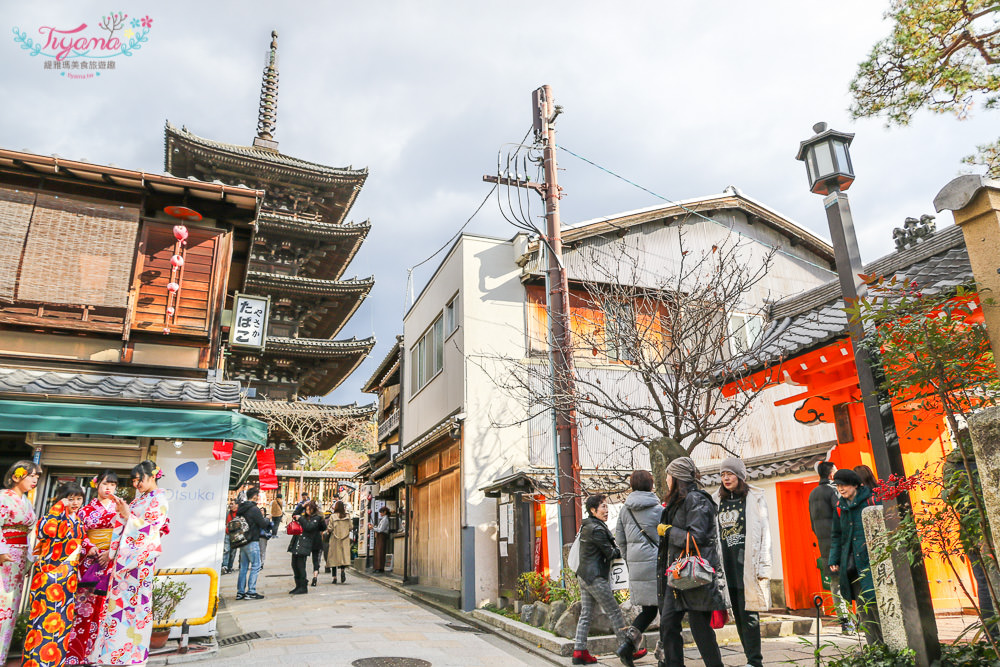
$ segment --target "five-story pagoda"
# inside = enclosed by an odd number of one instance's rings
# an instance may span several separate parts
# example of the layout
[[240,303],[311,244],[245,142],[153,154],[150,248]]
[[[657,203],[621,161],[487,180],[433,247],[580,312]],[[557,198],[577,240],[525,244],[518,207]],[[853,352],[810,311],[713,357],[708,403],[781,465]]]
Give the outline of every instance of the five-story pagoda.
[[[370,230],[370,223],[350,224],[344,221],[367,177],[367,169],[337,168],[309,162],[280,153],[275,136],[278,79],[276,32],[272,32],[272,39],[263,75],[257,133],[250,147],[209,140],[167,123],[165,133],[165,169],[173,175],[258,188],[266,191],[246,267],[233,266],[233,271],[246,270],[246,293],[271,297],[265,347],[262,351],[233,349],[225,371],[228,377],[243,381],[256,401],[294,401],[325,395],[337,387],[359,366],[374,345],[374,338],[341,340],[334,339],[370,292],[374,279],[343,279],[344,273]],[[299,452],[287,445],[287,435],[272,428],[272,444],[278,445],[278,466],[283,468],[299,457]],[[369,417],[373,408],[352,406],[332,409],[346,416]],[[328,440],[318,447],[323,449],[336,443]],[[252,402],[246,411],[257,412]]]

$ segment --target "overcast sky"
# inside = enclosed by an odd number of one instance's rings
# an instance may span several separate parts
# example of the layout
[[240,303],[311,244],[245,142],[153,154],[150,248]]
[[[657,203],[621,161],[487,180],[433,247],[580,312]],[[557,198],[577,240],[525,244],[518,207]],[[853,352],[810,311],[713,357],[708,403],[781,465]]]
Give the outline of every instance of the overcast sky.
[[[282,153],[333,166],[369,167],[370,176],[348,219],[372,221],[372,232],[345,277],[376,275],[376,288],[341,336],[377,336],[378,344],[362,368],[327,400],[340,403],[371,400],[359,390],[401,329],[407,270],[441,246],[471,214],[489,189],[481,174],[494,172],[502,144],[519,141],[531,124],[530,93],[548,83],[565,110],[558,120],[559,143],[667,198],[677,200],[719,193],[730,184],[828,239],[821,199],[808,192],[804,168],[793,156],[817,120],[857,135],[851,151],[858,179],[849,192],[865,261],[892,251],[891,231],[907,217],[933,212],[933,195],[962,169],[960,158],[995,136],[996,115],[976,111],[969,122],[921,113],[909,127],[886,129],[880,121],[850,121],[848,87],[857,64],[890,28],[881,18],[888,0],[768,0],[714,3],[557,1],[488,3],[471,0],[408,2],[128,2],[117,6],[80,0],[72,2],[4,3],[0,12],[3,103],[0,107],[0,146],[151,171],[163,170],[163,125],[167,119],[201,136],[246,145],[255,135],[261,72],[272,28],[279,31],[280,83],[277,138]],[[43,68],[43,57],[30,57],[14,40],[14,26],[34,36],[41,25],[70,30],[82,23],[94,25],[113,8],[153,20],[148,43],[112,71],[90,80],[71,80]],[[566,224],[660,203],[656,198],[561,152],[562,218]],[[514,233],[491,202],[468,228],[473,232],[508,238]],[[414,273],[418,292],[437,264],[437,258]],[[948,213],[937,224],[953,224]]]

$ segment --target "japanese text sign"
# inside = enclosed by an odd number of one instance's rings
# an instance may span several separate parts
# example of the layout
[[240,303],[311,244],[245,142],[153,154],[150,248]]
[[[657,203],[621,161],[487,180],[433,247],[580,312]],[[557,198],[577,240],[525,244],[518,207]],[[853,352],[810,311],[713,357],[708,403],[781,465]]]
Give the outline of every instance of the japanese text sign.
[[253,296],[241,294],[237,294],[235,298],[232,323],[230,333],[230,345],[234,347],[263,349],[265,345],[265,337],[267,326],[270,297]]

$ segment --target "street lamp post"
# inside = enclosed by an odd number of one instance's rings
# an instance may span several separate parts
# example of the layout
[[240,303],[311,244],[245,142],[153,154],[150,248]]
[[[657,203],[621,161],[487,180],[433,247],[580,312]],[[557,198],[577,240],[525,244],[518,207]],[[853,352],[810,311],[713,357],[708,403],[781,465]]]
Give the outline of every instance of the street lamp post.
[[[829,129],[825,123],[818,123],[812,128],[816,135],[801,143],[796,159],[805,162],[811,192],[823,195],[839,279],[844,301],[850,307],[867,294],[867,286],[860,277],[863,268],[846,191],[855,180],[849,150],[854,135]],[[861,345],[865,335],[864,324],[857,318],[849,318],[848,328],[870,440],[878,476],[886,480],[890,475],[905,476],[905,471],[889,398],[876,382],[876,375],[882,376],[881,362]],[[927,576],[922,558],[911,565],[906,555],[897,552],[892,555],[908,646],[915,651],[917,666],[926,667],[941,654]],[[909,495],[903,493],[884,502],[886,526],[890,531],[898,527],[900,517],[911,511]]]

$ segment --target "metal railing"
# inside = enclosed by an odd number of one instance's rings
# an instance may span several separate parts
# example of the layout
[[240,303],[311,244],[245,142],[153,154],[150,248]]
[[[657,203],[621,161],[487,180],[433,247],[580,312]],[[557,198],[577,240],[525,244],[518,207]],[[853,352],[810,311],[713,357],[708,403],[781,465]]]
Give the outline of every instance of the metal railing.
[[378,440],[381,441],[385,439],[396,428],[398,428],[400,421],[400,412],[398,409],[379,423],[378,430]]
[[170,576],[205,575],[209,577],[209,595],[206,613],[203,617],[175,619],[154,622],[154,629],[164,629],[174,627],[203,625],[209,623],[216,617],[218,605],[218,592],[219,574],[214,568],[165,568],[156,570],[153,576]]

